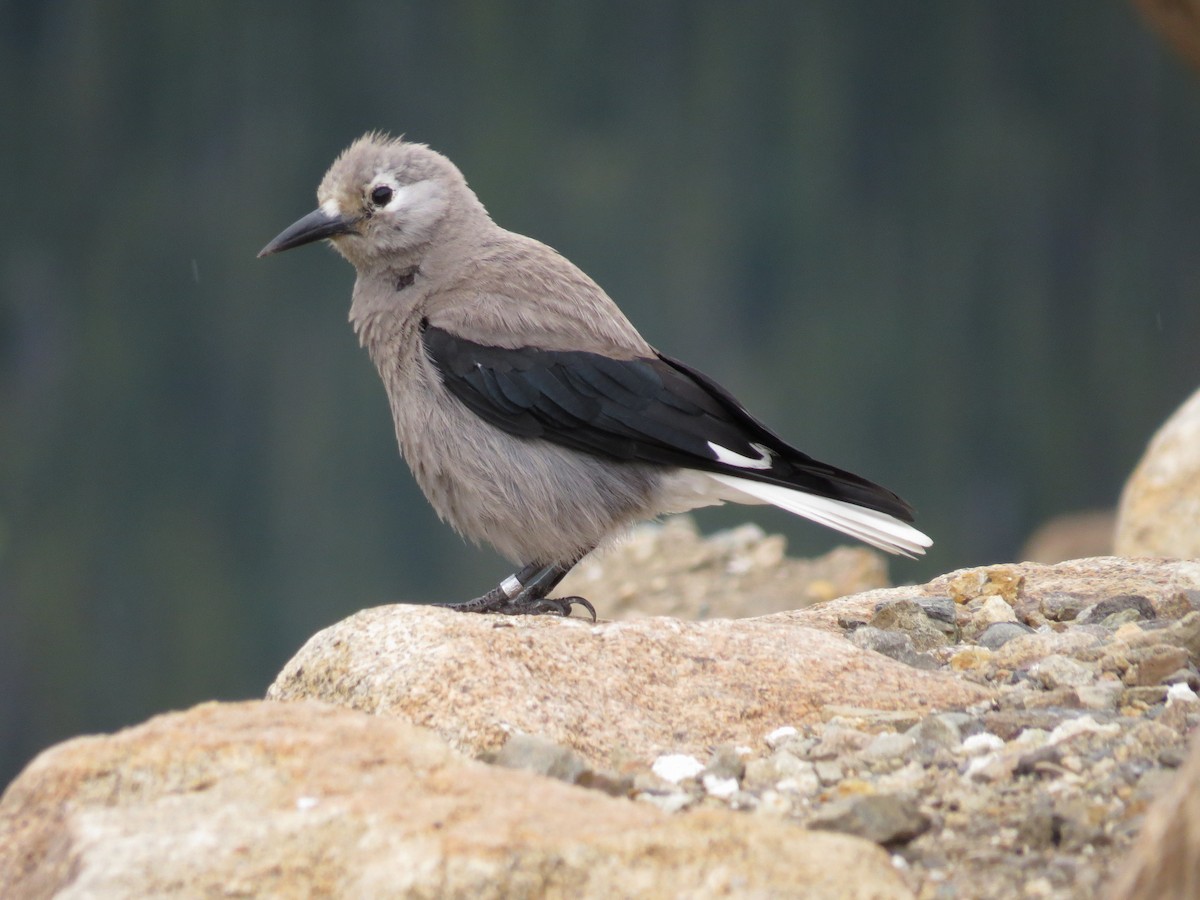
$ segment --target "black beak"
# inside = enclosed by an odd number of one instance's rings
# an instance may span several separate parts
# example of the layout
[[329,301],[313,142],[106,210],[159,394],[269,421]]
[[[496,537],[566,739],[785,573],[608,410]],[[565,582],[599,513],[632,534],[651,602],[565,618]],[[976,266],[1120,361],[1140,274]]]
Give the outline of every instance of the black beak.
[[347,234],[357,233],[356,227],[357,219],[351,219],[340,216],[331,216],[322,209],[318,208],[294,223],[279,234],[258,253],[258,259],[263,257],[322,239]]

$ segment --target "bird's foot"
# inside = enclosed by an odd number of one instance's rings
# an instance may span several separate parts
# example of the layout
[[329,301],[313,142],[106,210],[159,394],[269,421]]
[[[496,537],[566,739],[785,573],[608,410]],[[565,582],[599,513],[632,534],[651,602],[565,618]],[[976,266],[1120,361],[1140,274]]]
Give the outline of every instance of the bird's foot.
[[510,615],[533,615],[554,614],[570,618],[574,606],[578,605],[587,610],[594,623],[597,619],[594,607],[586,598],[575,596],[560,598],[551,598],[546,596],[563,576],[570,567],[562,566],[552,566],[540,567],[533,565],[504,580],[501,585],[478,598],[461,602],[434,604],[440,607],[466,612],[503,614]]
[[593,622],[598,621],[594,606],[585,598],[578,596],[559,598],[537,597],[519,594],[514,598],[510,599],[497,588],[482,596],[468,601],[432,604],[435,606],[465,612],[512,615],[541,615],[552,614],[570,618],[574,606],[578,605],[587,610]]

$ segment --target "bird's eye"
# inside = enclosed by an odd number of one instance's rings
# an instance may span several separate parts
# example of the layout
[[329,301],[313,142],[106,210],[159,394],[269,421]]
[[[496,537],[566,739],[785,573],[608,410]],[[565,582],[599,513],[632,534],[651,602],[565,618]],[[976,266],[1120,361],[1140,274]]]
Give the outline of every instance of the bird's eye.
[[393,197],[393,189],[387,185],[379,185],[372,189],[370,196],[372,203],[376,206],[380,207],[385,206],[390,202]]

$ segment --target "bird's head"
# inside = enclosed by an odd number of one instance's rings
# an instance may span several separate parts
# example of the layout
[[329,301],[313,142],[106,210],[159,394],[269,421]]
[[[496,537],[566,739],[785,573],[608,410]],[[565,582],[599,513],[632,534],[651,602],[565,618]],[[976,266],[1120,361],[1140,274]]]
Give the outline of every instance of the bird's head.
[[425,146],[371,132],[354,142],[336,159],[323,178],[317,192],[319,207],[287,228],[260,251],[259,258],[321,239],[330,239],[335,249],[359,270],[412,255],[434,240],[452,211],[460,215],[474,210],[486,216],[458,169],[448,159]]

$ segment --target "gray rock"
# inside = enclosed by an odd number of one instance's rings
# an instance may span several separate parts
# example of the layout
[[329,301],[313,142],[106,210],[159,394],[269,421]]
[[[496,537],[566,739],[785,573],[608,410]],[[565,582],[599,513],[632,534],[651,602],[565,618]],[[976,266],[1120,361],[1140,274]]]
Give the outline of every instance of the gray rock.
[[860,648],[871,650],[918,669],[931,670],[938,668],[937,661],[927,654],[917,652],[912,637],[908,634],[898,631],[889,631],[865,624],[850,633],[850,641]]
[[1063,771],[1059,765],[1064,752],[1061,744],[1047,744],[1031,750],[1023,754],[1018,758],[1014,772],[1016,776],[1034,774],[1058,774]]
[[903,844],[924,833],[930,826],[930,818],[921,812],[914,800],[890,794],[879,794],[847,798],[832,802],[822,809],[807,823],[809,828],[835,831],[855,835],[885,846]]
[[1034,633],[1034,629],[1018,622],[997,622],[988,626],[979,636],[977,641],[979,645],[991,650],[995,650],[1014,638],[1024,635]]
[[716,747],[701,776],[710,775],[722,779],[733,779],[739,781],[744,777],[746,766],[743,758],[734,744],[724,743]]
[[901,599],[881,605],[868,624],[873,627],[887,631],[900,632],[909,636],[916,651],[921,652],[943,646],[957,638],[957,628],[952,621],[948,623],[941,619],[933,620],[915,599]]
[[513,769],[521,769],[574,784],[578,782],[588,767],[581,757],[572,750],[536,735],[514,734],[503,746],[490,761],[496,765]]
[[820,760],[812,764],[814,772],[822,784],[827,785],[835,784],[841,781],[844,777],[844,771],[842,766],[839,762],[832,760]]
[[892,760],[906,755],[912,752],[916,745],[916,739],[908,734],[900,734],[892,732],[885,732],[878,735],[867,744],[858,754],[859,758],[866,761],[879,762]]
[[959,724],[951,714],[936,714],[927,717],[909,730],[906,734],[913,738],[919,746],[927,748],[935,748],[954,749],[962,742],[962,734]]
[[957,606],[949,596],[919,596],[914,599],[928,618],[934,622],[950,626],[957,632]]
[[[1002,710],[984,714],[983,723],[988,730],[1005,741],[1010,741],[1027,729],[1034,728],[1050,732],[1064,720],[1078,717],[1081,712],[1073,710],[1029,709],[1027,710]],[[1088,713],[1098,718],[1094,713]]]
[[1043,597],[1039,605],[1043,615],[1050,621],[1066,622],[1075,620],[1086,607],[1092,602],[1088,599],[1074,594],[1054,592]]
[[1140,595],[1126,594],[1106,598],[1083,610],[1077,618],[1081,622],[1101,624],[1112,629],[1130,621],[1152,621],[1156,616],[1153,606],[1147,598]]
[[938,717],[957,727],[963,739],[986,730],[984,723],[977,717],[965,712],[952,711],[945,713],[938,714]]

